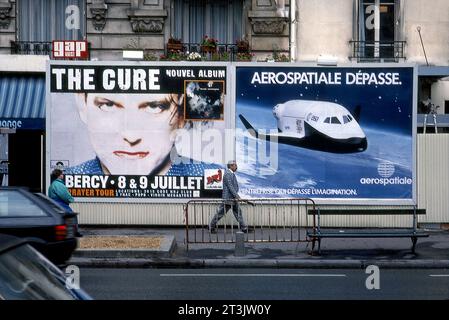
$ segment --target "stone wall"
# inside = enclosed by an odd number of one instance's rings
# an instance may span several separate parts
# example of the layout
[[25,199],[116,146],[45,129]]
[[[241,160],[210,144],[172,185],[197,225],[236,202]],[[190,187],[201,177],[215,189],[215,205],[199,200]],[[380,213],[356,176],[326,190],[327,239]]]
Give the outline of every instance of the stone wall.
[[162,53],[166,42],[166,29],[169,28],[168,14],[164,0],[92,0],[87,2],[87,38],[91,45],[91,58],[102,60],[121,60],[123,49],[142,49],[148,52]]
[[353,0],[323,0],[319,1],[311,0],[302,0],[298,2],[298,33],[297,44],[298,48],[297,61],[307,61],[316,62],[320,55],[327,56],[334,56],[338,58],[338,63],[347,62],[349,57],[351,48],[349,42],[352,38],[353,32]]
[[[290,0],[244,0],[243,21],[244,34],[258,60],[263,60],[275,51],[286,54],[290,52],[290,34],[296,34],[296,54],[293,58],[298,61],[316,61],[319,55],[331,55],[337,57],[338,63],[347,62],[351,52],[350,39],[355,40],[355,27],[354,9],[358,0],[295,0],[296,10],[290,18]],[[164,52],[165,45],[171,33],[170,13],[173,0],[87,0],[86,17],[86,37],[91,44],[92,58],[102,60],[122,60],[122,51],[127,48],[144,49],[157,55]],[[401,39],[406,41],[405,54],[407,62],[426,63],[418,29],[419,28],[430,65],[449,65],[449,2],[445,0],[432,0],[432,6],[425,0],[401,0],[400,16],[398,22],[400,27],[397,31]],[[16,0],[0,0],[0,54],[10,54],[10,41],[16,40]]]
[[[90,0],[87,6],[87,38],[91,43],[92,57],[101,60],[114,60],[121,59],[123,49],[128,48],[142,49],[157,55],[164,52],[166,42],[172,33],[170,29],[170,8],[172,4],[170,0],[96,0]],[[249,40],[251,47],[257,58],[262,59],[273,55],[273,51],[289,54],[289,2],[282,0],[244,0],[244,22],[245,37]]]
[[16,7],[15,0],[0,0],[0,54],[10,54],[10,41],[15,41],[16,17]]
[[[142,49],[153,54],[158,55],[163,53],[168,39],[172,33],[170,19],[171,8],[173,4],[172,0],[87,0],[86,15],[83,19],[86,24],[86,37],[91,45],[91,58],[101,60],[122,60],[123,49]],[[258,59],[264,59],[276,52],[288,55],[289,51],[290,20],[289,15],[290,8],[288,0],[244,0],[243,21],[244,36],[250,43],[251,48]],[[0,0],[0,54],[10,54],[10,42],[16,38],[16,0]]]
[[420,64],[426,64],[425,56],[417,28],[420,27],[421,34],[428,61],[430,65],[449,65],[449,1],[445,0],[434,0],[430,1],[422,0],[408,0],[404,2],[404,26],[405,40],[407,41],[406,50],[407,61],[412,62],[416,62]]
[[251,6],[251,10],[248,11],[248,20],[250,28],[250,46],[256,55],[256,59],[264,59],[268,57],[272,57],[275,52],[282,54],[289,55],[290,29],[290,10],[289,1],[279,0],[252,0]]
[[[298,14],[297,30],[298,34],[297,41],[298,52],[296,61],[315,61],[320,54],[336,56],[339,63],[348,61],[352,49],[349,40],[357,40],[355,9],[359,0],[297,0]],[[419,27],[428,59],[429,65],[449,65],[449,0],[431,0],[431,6],[428,0],[400,0],[399,13],[396,32],[398,40],[406,40],[405,51],[405,61],[426,64],[426,60],[417,28]]]

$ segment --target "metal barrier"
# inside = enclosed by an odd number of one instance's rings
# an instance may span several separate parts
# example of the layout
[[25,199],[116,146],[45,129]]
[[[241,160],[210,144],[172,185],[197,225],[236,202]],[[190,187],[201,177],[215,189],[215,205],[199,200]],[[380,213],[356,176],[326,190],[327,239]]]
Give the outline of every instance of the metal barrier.
[[[254,243],[261,242],[309,242],[307,235],[308,228],[315,230],[315,219],[307,217],[308,209],[316,209],[315,203],[312,199],[306,198],[295,198],[287,199],[281,198],[279,199],[240,199],[234,202],[238,202],[241,209],[243,217],[250,231],[245,234],[245,241]],[[240,230],[238,224],[232,212],[232,207],[222,218],[217,225],[217,233],[211,233],[209,229],[209,224],[219,208],[219,206],[229,202],[221,199],[212,200],[191,200],[184,207],[186,236],[185,237],[186,247],[188,251],[190,243],[234,243],[236,238],[236,232]]]

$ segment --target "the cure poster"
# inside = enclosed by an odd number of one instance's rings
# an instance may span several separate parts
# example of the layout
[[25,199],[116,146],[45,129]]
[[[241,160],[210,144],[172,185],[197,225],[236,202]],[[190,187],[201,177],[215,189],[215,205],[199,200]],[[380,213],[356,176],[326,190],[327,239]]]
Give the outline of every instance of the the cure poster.
[[145,63],[115,63],[101,62],[63,63],[51,62],[47,71],[48,98],[47,109],[47,149],[49,153],[49,169],[60,168],[64,170],[64,182],[73,196],[81,198],[159,198],[169,199],[215,197],[221,195],[223,168],[222,138],[224,133],[226,82],[226,66],[170,65],[153,65]]

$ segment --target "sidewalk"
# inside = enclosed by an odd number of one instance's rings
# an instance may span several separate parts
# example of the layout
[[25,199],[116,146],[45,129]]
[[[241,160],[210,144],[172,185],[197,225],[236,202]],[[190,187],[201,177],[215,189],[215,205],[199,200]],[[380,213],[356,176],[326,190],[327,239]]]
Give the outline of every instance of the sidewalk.
[[137,237],[161,238],[160,245],[152,248],[138,249],[128,249],[109,247],[105,249],[78,249],[68,263],[86,267],[113,267],[120,268],[133,267],[137,268],[150,267],[177,267],[181,268],[196,267],[213,267],[218,268],[227,267],[296,268],[364,268],[368,265],[373,264],[385,268],[449,268],[449,231],[435,230],[424,230],[429,234],[429,238],[422,238],[417,241],[416,254],[411,254],[411,239],[405,238],[323,239],[321,247],[321,255],[312,256],[308,253],[311,248],[311,243],[245,243],[246,253],[243,257],[234,256],[235,244],[212,243],[202,244],[189,244],[188,252],[184,243],[185,233],[183,228],[131,228],[80,228],[83,235],[82,242],[91,237],[122,236]]

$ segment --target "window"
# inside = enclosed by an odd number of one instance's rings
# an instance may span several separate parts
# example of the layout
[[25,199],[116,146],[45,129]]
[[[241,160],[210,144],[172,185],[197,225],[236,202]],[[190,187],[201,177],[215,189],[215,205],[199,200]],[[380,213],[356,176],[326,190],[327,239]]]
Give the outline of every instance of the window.
[[64,274],[55,266],[42,257],[37,251],[27,244],[22,245],[8,248],[9,249],[0,253],[0,300],[4,299],[19,300],[75,300],[76,296],[70,288],[64,285]]
[[328,118],[325,118],[324,123],[326,123],[330,124],[331,122],[330,121],[330,117],[326,117]]
[[0,218],[7,217],[30,217],[49,216],[43,210],[29,199],[24,196],[17,191],[13,190],[0,190]]
[[174,0],[174,4],[172,17],[172,35],[176,38],[182,39],[183,43],[200,43],[204,35],[218,39],[220,44],[232,44],[238,39],[242,38],[243,30],[242,18],[243,14],[243,0]]
[[336,117],[332,117],[331,119],[331,123],[334,124],[341,124],[340,120]]
[[349,115],[343,115],[343,122],[344,124],[348,123],[352,121],[352,119],[351,115],[347,114]]
[[[395,46],[395,42],[398,38],[396,30],[398,30],[398,7],[399,0],[359,0],[359,38],[358,40],[364,43],[363,54],[364,57],[379,58],[393,58],[398,50]],[[403,45],[399,43],[396,43],[396,46]]]
[[19,41],[41,41],[64,40],[83,40],[85,35],[85,0],[17,0],[18,17],[17,32]]

